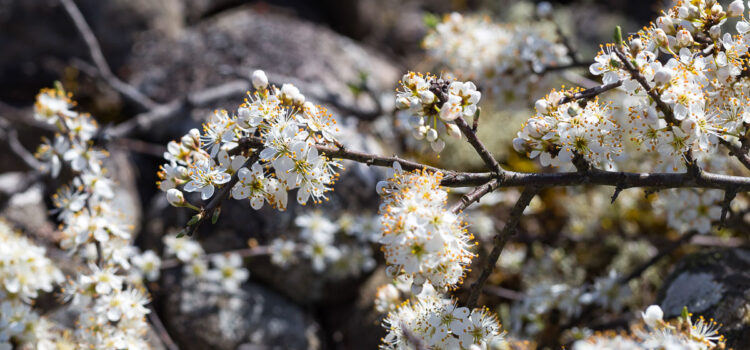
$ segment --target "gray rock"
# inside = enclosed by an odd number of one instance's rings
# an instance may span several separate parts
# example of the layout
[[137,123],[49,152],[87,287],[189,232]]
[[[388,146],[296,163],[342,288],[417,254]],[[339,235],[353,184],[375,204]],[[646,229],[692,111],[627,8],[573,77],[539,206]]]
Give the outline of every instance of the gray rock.
[[[90,61],[86,48],[73,23],[57,0],[0,0],[0,42],[3,48],[3,55],[0,55],[0,99],[6,101],[31,102],[38,89],[64,77],[60,62],[66,62],[71,57],[78,57]],[[182,6],[179,0],[150,1],[146,0],[75,0],[78,6],[97,37],[107,58],[115,70],[123,63],[122,57],[126,57],[136,36],[147,31],[157,32],[161,35],[173,35],[181,29],[183,21]]]
[[[375,91],[393,90],[402,71],[377,53],[366,49],[351,40],[336,33],[325,27],[277,14],[259,13],[248,7],[238,7],[205,20],[186,30],[175,39],[146,36],[137,42],[127,65],[133,73],[129,81],[156,99],[167,101],[191,92],[222,84],[240,76],[247,77],[253,69],[265,69],[273,82],[293,82],[306,94],[320,94],[322,98],[339,99],[342,104],[367,103],[366,99],[357,102],[349,85],[360,81],[362,73],[368,75]],[[239,95],[227,107],[236,107],[242,100]]]
[[708,319],[713,319],[722,326],[719,332],[727,337],[727,348],[744,349],[750,348],[750,289],[750,250],[735,248],[702,252],[690,255],[679,262],[660,290],[658,304],[663,308],[666,318],[678,317],[684,305],[695,315],[701,315]]
[[164,322],[182,349],[314,349],[319,348],[318,325],[313,321],[299,308],[282,297],[263,287],[251,282],[245,283],[238,293],[227,293],[215,284],[183,281],[176,290],[171,291],[166,300]]

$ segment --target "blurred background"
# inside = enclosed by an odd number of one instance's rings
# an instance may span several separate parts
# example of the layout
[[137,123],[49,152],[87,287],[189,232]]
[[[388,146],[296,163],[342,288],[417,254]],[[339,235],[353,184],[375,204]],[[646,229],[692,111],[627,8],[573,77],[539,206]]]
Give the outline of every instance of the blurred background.
[[[352,149],[384,154],[396,154],[455,169],[482,170],[482,162],[462,143],[449,144],[440,157],[405,141],[393,109],[393,93],[402,74],[410,70],[440,72],[445,68],[426,55],[421,43],[435,19],[453,11],[481,14],[501,23],[523,22],[533,17],[534,2],[475,0],[285,0],[273,1],[201,0],[74,0],[97,39],[113,74],[157,103],[179,105],[169,119],[132,130],[123,137],[100,140],[110,151],[110,167],[119,187],[117,197],[135,227],[137,246],[162,252],[162,236],[173,235],[189,220],[188,212],[170,207],[155,184],[166,143],[199,126],[216,108],[235,109],[243,100],[251,71],[265,69],[272,83],[294,83],[309,99],[327,107],[342,125],[341,141]],[[568,288],[588,283],[614,269],[626,274],[678,238],[640,192],[609,207],[610,190],[571,189],[541,194],[519,236],[503,254],[500,270],[491,277],[492,289],[481,301],[499,313],[511,336],[554,349],[592,330],[625,327],[635,311],[669,293],[663,282],[680,255],[700,250],[694,246],[661,262],[630,287],[636,295],[616,313],[592,312],[560,322],[566,302],[549,295],[553,285]],[[373,304],[378,287],[389,282],[383,271],[383,257],[375,244],[355,244],[341,235],[350,259],[316,272],[304,261],[284,268],[271,263],[266,255],[246,259],[251,275],[243,297],[221,295],[209,289],[182,288],[179,269],[165,269],[158,281],[149,284],[154,306],[176,344],[185,349],[375,349],[384,333]],[[39,89],[60,82],[79,102],[78,110],[90,112],[106,130],[149,111],[118,92],[98,71],[81,34],[57,0],[0,0],[0,116],[4,122],[0,151],[0,215],[54,251],[56,223],[48,214],[50,194],[70,178],[47,179],[26,164],[11,147],[21,147],[33,152],[47,131],[32,120],[32,104]],[[209,253],[268,245],[276,237],[295,237],[301,228],[293,221],[301,215],[319,215],[335,223],[344,234],[355,221],[359,234],[371,234],[365,222],[377,220],[378,198],[373,188],[384,172],[349,163],[329,202],[309,208],[292,205],[283,213],[267,207],[255,212],[244,203],[226,204],[217,225],[204,225],[195,237]],[[582,59],[593,58],[602,43],[611,41],[613,27],[620,24],[628,34],[648,24],[666,4],[649,0],[552,1],[554,19]],[[569,79],[561,77],[536,96],[507,105],[490,102],[483,106],[480,134],[496,156],[515,170],[536,170],[536,163],[521,158],[509,145],[523,121],[533,112],[533,101]],[[469,214],[480,241],[490,241],[518,194],[512,190],[500,193]],[[585,66],[574,71],[582,79],[592,79]],[[21,144],[11,145],[11,127]],[[747,263],[727,255],[742,268]],[[454,295],[465,298],[466,291],[460,288]],[[75,265],[59,257],[61,266]],[[736,331],[746,332],[741,322]]]

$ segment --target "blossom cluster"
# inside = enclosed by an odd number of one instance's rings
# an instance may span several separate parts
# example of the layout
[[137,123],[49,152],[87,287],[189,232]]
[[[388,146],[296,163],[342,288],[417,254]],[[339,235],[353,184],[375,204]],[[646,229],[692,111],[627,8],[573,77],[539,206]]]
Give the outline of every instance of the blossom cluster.
[[408,110],[411,116],[409,123],[415,138],[428,141],[435,152],[440,152],[445,146],[444,137],[449,136],[460,138],[462,133],[452,121],[460,117],[474,117],[478,111],[477,105],[481,97],[480,93],[472,82],[451,81],[428,74],[424,75],[420,73],[409,72],[402,77],[400,84],[400,89],[396,96],[396,106],[402,110]]
[[[587,123],[582,126],[583,134],[595,139],[602,139],[608,154],[616,154],[622,138],[629,140],[637,150],[653,153],[657,158],[657,171],[684,172],[691,161],[689,154],[714,154],[719,141],[735,142],[746,134],[750,115],[747,98],[750,87],[743,73],[750,40],[750,24],[743,19],[736,26],[736,33],[722,33],[728,18],[742,16],[744,12],[744,3],[735,0],[725,10],[717,1],[681,1],[650,25],[621,43],[604,45],[590,68],[590,73],[601,78],[602,84],[621,84],[619,89],[629,95],[622,108],[626,115],[619,123],[620,127],[603,126],[599,123]],[[536,103],[538,114],[525,125],[514,145],[523,152],[543,151],[542,146],[549,150],[566,149],[568,139],[554,139],[555,126],[538,116],[549,108],[557,106],[564,96],[554,92]],[[570,161],[567,153],[548,152],[541,157],[542,165],[560,165]],[[553,138],[545,145],[534,137]],[[669,58],[663,61],[657,58],[663,53]],[[589,101],[586,107],[597,101]],[[599,166],[610,165],[593,163]]]
[[[284,84],[280,89],[268,83],[268,79],[263,71],[255,71],[252,76],[254,91],[234,113],[218,109],[203,126],[203,132],[193,129],[179,140],[170,142],[164,156],[167,162],[161,166],[159,189],[168,192],[167,197],[172,205],[194,207],[187,202],[179,188],[189,192],[199,192],[204,201],[214,196],[216,189],[229,185],[233,176],[239,180],[232,184],[231,197],[238,200],[248,199],[253,209],[259,209],[266,203],[283,211],[287,207],[288,191],[297,189],[297,202],[305,204],[311,199],[316,203],[324,200],[338,176],[336,170],[341,164],[318,152],[317,145],[335,145],[336,121],[323,107],[313,105],[293,84]],[[244,146],[243,142],[249,142],[253,145],[252,149]]]
[[36,245],[27,238],[16,232],[4,221],[0,221],[0,349],[12,349],[11,342],[26,347],[44,349],[49,348],[55,335],[51,328],[53,323],[31,308],[32,303],[39,295],[40,291],[48,293],[52,291],[54,287],[64,281],[63,274],[45,254],[45,249]]
[[459,307],[454,300],[436,295],[428,295],[424,294],[412,301],[404,303],[395,310],[390,312],[383,322],[388,332],[384,338],[380,349],[413,349],[418,343],[427,348],[448,349],[491,349],[502,348],[506,345],[501,326],[495,315],[485,308],[471,310],[465,307]]
[[663,319],[664,313],[658,305],[651,305],[642,314],[642,320],[646,327],[635,329],[632,334],[615,334],[610,332],[593,335],[587,339],[578,341],[573,345],[572,350],[607,349],[637,350],[646,349],[694,349],[709,350],[725,348],[724,338],[718,331],[720,326],[712,320],[707,320],[700,316],[695,322],[685,308],[680,317],[669,322]]
[[[242,257],[239,253],[235,252],[211,254],[207,255],[199,243],[187,237],[176,237],[173,235],[166,235],[163,239],[165,246],[165,254],[170,257],[174,256],[179,262],[183,264],[183,272],[187,278],[195,282],[202,281],[221,285],[223,291],[232,293],[240,291],[241,284],[248,280],[250,274],[248,270],[243,267]],[[213,265],[209,268],[209,262]]]
[[364,214],[356,216],[344,213],[336,221],[332,221],[319,211],[312,211],[295,217],[294,223],[300,230],[297,240],[280,237],[273,240],[270,246],[271,262],[285,268],[298,262],[298,255],[310,261],[313,271],[320,273],[325,273],[334,277],[358,276],[363,273],[371,271],[376,265],[371,246],[376,240],[379,230],[379,217]]
[[[71,302],[68,307],[79,312],[77,325],[73,340],[80,347],[107,348],[148,348],[144,335],[149,328],[144,316],[150,312],[146,305],[149,301],[148,293],[139,285],[128,283],[126,278],[132,267],[131,258],[137,261],[142,258],[131,244],[130,228],[125,224],[124,215],[112,204],[115,195],[113,180],[108,177],[104,162],[108,154],[94,146],[93,139],[99,129],[93,117],[71,110],[75,104],[59,86],[54,89],[44,89],[38,94],[34,115],[36,119],[56,126],[58,130],[53,143],[45,140],[35,155],[45,163],[45,168],[55,177],[59,175],[63,165],[68,164],[74,176],[71,183],[60,188],[52,199],[56,216],[60,221],[61,247],[88,262],[88,268],[69,280],[62,291]],[[28,278],[36,275],[30,271]]]
[[575,102],[559,103],[562,97],[561,93],[553,91],[546,97],[537,101],[535,106],[537,113],[526,122],[513,141],[514,148],[519,152],[527,154],[532,159],[538,156],[542,165],[547,166],[565,167],[571,165],[576,156],[580,156],[590,164],[609,169],[614,168],[614,161],[622,152],[622,145],[619,124],[612,118],[611,107],[607,105],[601,106],[596,99],[582,106]]
[[446,209],[447,191],[439,185],[443,174],[424,171],[404,172],[398,163],[394,163],[394,173],[388,180],[378,183],[377,189],[382,198],[382,203],[380,207],[382,232],[381,245],[391,274],[395,276],[405,274],[413,277],[413,288],[418,291],[424,282],[428,281],[438,289],[452,288],[463,281],[465,265],[469,265],[474,254],[469,251],[473,237],[467,233],[466,225],[460,216]]
[[[537,74],[543,73],[547,68],[560,66],[569,64],[571,60],[566,46],[558,42],[552,34],[542,29],[541,21],[533,22],[529,19],[524,23],[495,23],[484,17],[476,15],[466,16],[456,13],[452,13],[444,16],[443,20],[424,38],[423,44],[429,56],[462,78],[480,80],[490,87],[492,93],[501,96],[516,98],[528,95],[540,78]],[[549,9],[543,9],[539,14],[548,19]]]

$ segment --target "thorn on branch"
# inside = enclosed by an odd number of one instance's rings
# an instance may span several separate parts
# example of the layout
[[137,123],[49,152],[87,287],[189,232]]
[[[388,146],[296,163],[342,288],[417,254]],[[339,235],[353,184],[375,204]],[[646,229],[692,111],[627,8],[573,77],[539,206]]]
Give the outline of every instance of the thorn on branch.
[[614,192],[611,198],[611,204],[614,204],[619,195],[622,191],[625,188],[620,184],[619,183],[616,187]]
[[720,218],[719,229],[723,229],[727,215],[729,211],[732,200],[736,197],[737,191],[735,188],[731,187],[725,190],[725,196],[722,205],[721,215]]

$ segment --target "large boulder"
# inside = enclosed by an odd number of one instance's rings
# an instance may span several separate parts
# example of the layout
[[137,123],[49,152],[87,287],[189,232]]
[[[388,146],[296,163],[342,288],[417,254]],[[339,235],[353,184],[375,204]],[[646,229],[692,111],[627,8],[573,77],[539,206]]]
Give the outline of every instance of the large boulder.
[[[154,99],[168,101],[191,92],[219,85],[240,77],[248,77],[252,69],[265,69],[273,83],[293,82],[309,97],[319,96],[318,102],[325,100],[337,100],[342,104],[373,103],[365,99],[359,102],[351,88],[351,84],[358,84],[366,74],[373,89],[382,91],[394,89],[402,71],[376,52],[367,49],[325,27],[279,14],[263,13],[246,6],[226,11],[204,20],[172,39],[165,39],[159,36],[146,36],[137,42],[127,64],[129,70],[133,72],[129,81]],[[242,102],[242,91],[238,96],[232,96],[228,104],[215,107],[235,107]]]
[[[0,2],[0,45],[4,53],[0,57],[0,100],[30,104],[39,88],[50,85],[54,80],[64,80],[71,77],[69,72],[64,72],[65,63],[72,57],[78,57],[90,61],[89,55],[82,38],[58,0],[8,0]],[[136,37],[146,31],[157,32],[161,35],[174,35],[181,29],[183,21],[182,4],[179,0],[150,1],[146,0],[74,0],[97,37],[104,53],[115,70],[122,64]]]
[[183,281],[174,283],[175,289],[167,296],[164,306],[164,322],[182,349],[192,349],[315,349],[321,347],[318,335],[319,326],[297,306],[266,288],[251,282],[245,283],[239,292],[227,293],[218,284]]
[[679,262],[660,290],[658,302],[664,311],[666,318],[673,318],[680,315],[682,308],[686,306],[691,313],[713,320],[722,325],[719,332],[726,337],[728,348],[741,349],[750,349],[750,288],[750,250],[737,248],[733,249],[712,250],[689,255]]

